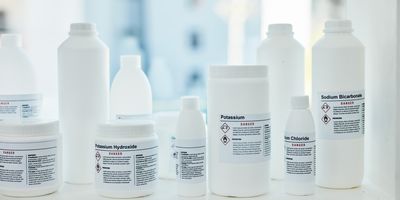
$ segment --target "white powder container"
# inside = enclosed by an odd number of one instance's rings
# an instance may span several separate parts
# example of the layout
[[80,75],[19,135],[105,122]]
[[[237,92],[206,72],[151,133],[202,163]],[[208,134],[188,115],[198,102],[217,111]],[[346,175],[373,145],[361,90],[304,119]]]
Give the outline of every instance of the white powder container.
[[235,65],[233,66],[211,66],[209,70],[208,87],[208,107],[209,171],[209,184],[211,192],[219,195],[228,196],[244,197],[257,196],[268,192],[270,157],[270,123],[267,66],[263,65]]
[[96,163],[94,168],[95,172],[95,187],[98,193],[103,196],[115,198],[128,198],[139,197],[149,195],[154,192],[157,180],[158,154],[158,139],[154,131],[154,123],[151,121],[128,121],[124,122],[111,122],[104,124],[98,125],[98,133],[95,140],[95,153],[94,158]]
[[59,188],[61,181],[61,153],[60,138],[57,121],[27,121],[25,122],[4,122],[0,123],[0,193],[7,196],[24,197],[40,196],[54,192]]

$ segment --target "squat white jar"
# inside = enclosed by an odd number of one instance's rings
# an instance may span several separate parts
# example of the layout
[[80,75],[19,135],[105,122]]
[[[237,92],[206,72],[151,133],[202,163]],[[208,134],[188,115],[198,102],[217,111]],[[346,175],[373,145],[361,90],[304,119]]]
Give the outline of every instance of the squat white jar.
[[154,131],[154,123],[151,121],[132,121],[128,122],[111,122],[98,125],[98,133],[95,140],[95,186],[97,193],[105,197],[118,198],[132,198],[150,195],[154,192],[157,180],[158,160],[158,139]]
[[57,121],[27,121],[25,122],[4,122],[0,123],[0,194],[8,196],[21,197],[28,197],[39,196],[55,192],[59,188],[61,181],[61,143]]
[[267,70],[267,66],[263,65],[227,65],[223,66],[211,66],[209,70],[208,87],[208,122],[209,156],[209,183],[210,191],[216,194],[226,196],[244,197],[257,196],[266,193],[269,187],[270,153],[270,125],[269,104]]

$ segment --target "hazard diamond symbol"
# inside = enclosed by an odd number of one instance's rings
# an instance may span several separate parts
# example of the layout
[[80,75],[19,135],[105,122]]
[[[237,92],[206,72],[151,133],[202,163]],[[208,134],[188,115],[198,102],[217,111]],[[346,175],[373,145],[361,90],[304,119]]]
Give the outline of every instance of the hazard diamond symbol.
[[98,174],[101,170],[101,167],[99,163],[96,164],[96,170]]
[[230,142],[229,136],[228,138],[225,134],[221,139],[220,139],[223,144],[226,145]]
[[326,124],[328,124],[331,120],[331,118],[326,114],[320,119]]
[[99,152],[97,151],[95,156],[97,161],[99,161],[101,158],[101,156]]
[[328,105],[330,104],[324,103],[321,107],[321,108],[326,114],[330,109],[331,107]]
[[230,130],[230,126],[229,128],[228,124],[224,123],[225,124],[221,124],[223,125],[219,128],[225,133],[226,133]]

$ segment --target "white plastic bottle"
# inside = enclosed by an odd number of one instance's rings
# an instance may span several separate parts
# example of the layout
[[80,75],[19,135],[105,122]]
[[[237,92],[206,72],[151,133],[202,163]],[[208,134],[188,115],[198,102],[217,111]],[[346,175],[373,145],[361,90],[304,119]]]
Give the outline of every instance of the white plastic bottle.
[[109,95],[109,51],[107,46],[98,38],[95,25],[88,23],[76,23],[71,24],[70,37],[62,43],[58,50],[58,63],[59,97],[60,133],[62,133],[64,142],[63,149],[64,155],[64,176],[66,182],[83,184],[93,182],[94,178],[93,169],[95,166],[93,159],[94,153],[93,147],[97,124],[103,123],[108,119]]
[[121,67],[114,79],[111,88],[110,105],[111,115],[111,119],[131,119],[137,117],[149,117],[152,113],[152,97],[151,88],[148,80],[141,68],[141,60],[139,55],[122,55],[121,58]]
[[292,108],[287,121],[284,139],[285,143],[284,151],[285,155],[285,190],[288,194],[297,195],[310,195],[314,193],[315,183],[315,130],[313,118],[309,106],[309,100],[308,96],[294,96],[292,99]]
[[2,34],[0,38],[1,45],[0,50],[0,120],[17,120],[37,118],[40,114],[41,100],[42,102],[41,96],[38,92],[36,84],[35,76],[33,67],[28,57],[22,48],[21,36],[18,34]]
[[205,195],[207,190],[206,179],[206,129],[204,120],[201,112],[200,111],[199,101],[198,97],[192,96],[181,97],[181,110],[178,119],[176,137],[176,146],[175,144],[177,159],[176,167],[177,173],[177,194],[181,196],[201,196]]
[[284,175],[283,145],[283,138],[285,127],[285,122],[288,117],[290,108],[290,98],[295,95],[299,95],[304,94],[304,48],[298,41],[294,39],[291,24],[271,24],[268,28],[268,36],[259,47],[257,53],[257,60],[258,64],[266,65],[269,67],[270,81],[270,101],[272,121],[271,134],[272,147],[271,164],[271,177],[277,179],[283,179]]
[[352,35],[352,26],[351,21],[345,20],[338,20],[325,22],[325,34],[313,47],[313,109],[316,126],[317,142],[316,181],[317,185],[330,188],[350,188],[359,186],[362,182],[364,170],[364,115],[365,111],[364,96],[365,87],[364,84],[364,47],[360,41]]
[[269,99],[267,66],[261,65],[227,65],[223,66],[211,66],[209,71],[207,105],[208,105],[208,122],[209,176],[209,185],[210,191],[216,194],[224,196],[245,197],[258,196],[267,193],[269,189],[270,169],[270,124]]

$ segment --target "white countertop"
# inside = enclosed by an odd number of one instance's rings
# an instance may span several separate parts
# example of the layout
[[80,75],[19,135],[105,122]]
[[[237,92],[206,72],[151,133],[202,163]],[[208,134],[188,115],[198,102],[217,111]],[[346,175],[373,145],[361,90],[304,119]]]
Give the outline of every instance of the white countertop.
[[[309,196],[291,196],[284,193],[282,181],[272,181],[270,193],[262,196],[251,198],[238,198],[245,200],[249,199],[254,200],[388,200],[389,198],[371,186],[365,185],[363,187],[359,188],[344,190],[335,190],[325,189],[317,187],[315,195]],[[63,185],[58,192],[44,196],[32,198],[16,198],[0,196],[0,200],[74,200],[98,200],[107,199],[96,194],[93,185],[79,185],[63,184]],[[222,200],[229,199],[231,198],[217,196],[209,193],[207,196],[196,198],[185,198],[176,196],[174,181],[170,180],[160,180],[155,193],[149,196],[136,199],[145,200],[188,200],[186,199],[195,200]]]

